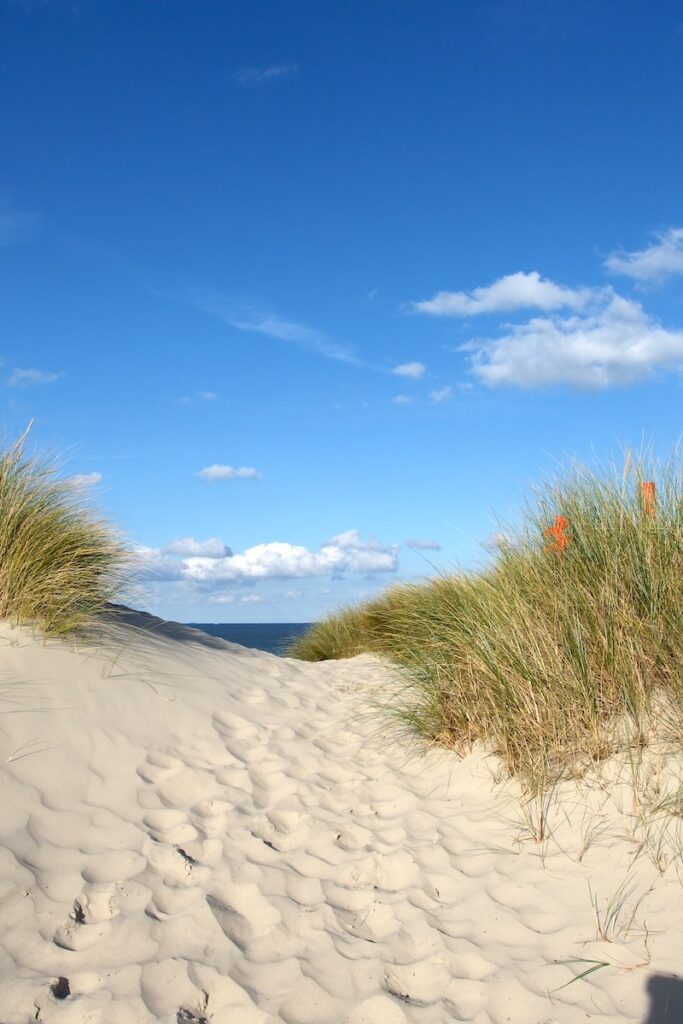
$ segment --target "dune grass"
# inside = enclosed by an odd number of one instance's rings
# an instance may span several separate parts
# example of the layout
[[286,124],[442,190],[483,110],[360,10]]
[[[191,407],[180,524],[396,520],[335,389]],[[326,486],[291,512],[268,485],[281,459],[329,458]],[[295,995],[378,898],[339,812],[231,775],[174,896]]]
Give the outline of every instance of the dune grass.
[[85,506],[81,489],[71,480],[58,477],[55,463],[49,460],[27,457],[24,451],[26,433],[16,444],[0,453],[0,616],[18,624],[33,624],[48,636],[70,633],[83,628],[116,593],[122,581],[128,559],[125,547],[107,524],[100,520]]
[[[424,738],[465,751],[478,741],[499,754],[511,772],[536,789],[582,770],[622,747],[645,745],[652,727],[679,745],[683,739],[683,473],[676,459],[660,468],[642,459],[632,464],[629,456],[625,468],[594,472],[577,464],[558,481],[544,485],[528,501],[520,527],[501,541],[491,567],[472,575],[444,575],[419,584],[395,586],[374,601],[323,620],[293,644],[289,655],[309,660],[350,656],[365,651],[376,653],[403,669],[404,687],[387,709]],[[565,549],[543,534],[560,514],[567,521]],[[641,483],[656,481],[656,515],[651,514]]]

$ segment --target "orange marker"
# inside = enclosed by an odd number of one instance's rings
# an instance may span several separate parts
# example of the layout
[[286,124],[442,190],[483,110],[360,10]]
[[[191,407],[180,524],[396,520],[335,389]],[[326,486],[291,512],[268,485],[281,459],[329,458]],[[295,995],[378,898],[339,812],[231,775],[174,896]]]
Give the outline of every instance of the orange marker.
[[561,515],[557,515],[553,525],[544,531],[544,536],[548,536],[553,538],[550,544],[546,545],[545,551],[554,551],[561,555],[569,542],[566,532],[570,522]]
[[656,513],[656,483],[649,481],[641,483],[643,506],[646,514],[651,517],[654,517]]

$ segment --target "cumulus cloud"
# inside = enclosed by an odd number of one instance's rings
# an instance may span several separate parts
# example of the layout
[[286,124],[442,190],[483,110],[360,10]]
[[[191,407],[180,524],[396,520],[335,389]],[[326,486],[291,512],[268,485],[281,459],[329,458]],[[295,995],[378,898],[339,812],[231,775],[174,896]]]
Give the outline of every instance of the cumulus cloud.
[[263,599],[261,596],[253,594],[239,596],[231,592],[222,592],[207,596],[208,603],[217,604],[229,604],[238,603],[243,605],[261,603]]
[[667,330],[646,313],[639,303],[621,297],[607,289],[602,305],[586,314],[563,317],[538,317],[509,328],[507,333],[495,339],[476,339],[461,347],[473,353],[470,364],[474,373],[486,386],[512,385],[524,388],[561,384],[594,389],[627,384],[646,378],[658,369],[683,367],[683,331]]
[[15,368],[8,379],[7,384],[12,387],[29,387],[35,385],[49,384],[58,380],[63,375],[60,373],[50,372],[37,369],[27,369]]
[[441,550],[441,545],[435,540],[427,538],[410,538],[405,541],[405,546],[417,550]]
[[441,389],[432,390],[429,395],[430,401],[437,403],[443,402],[449,400],[452,396],[452,388],[448,386]]
[[398,405],[404,405],[411,404],[412,400],[411,396],[400,394],[393,397],[392,402]]
[[77,474],[71,477],[70,478],[71,483],[78,487],[87,487],[97,485],[103,478],[103,473],[96,471],[86,474]]
[[201,469],[196,475],[211,482],[241,478],[250,479],[261,479],[261,473],[256,469],[252,467],[246,467],[234,468],[228,465],[214,464]]
[[604,262],[605,267],[611,274],[628,276],[642,283],[659,283],[672,276],[683,274],[683,228],[672,228],[655,234],[656,242],[642,250],[633,252],[617,251],[609,255]]
[[317,552],[301,546],[280,542],[260,544],[225,559],[190,558],[185,561],[186,577],[197,581],[212,580],[250,580],[268,578],[300,578],[331,575],[336,576],[346,573],[359,574],[377,572],[394,571],[397,563],[396,548],[386,546],[373,539],[362,543],[358,530],[350,530],[333,538],[321,546]]
[[239,69],[236,73],[235,77],[239,84],[244,86],[255,85],[260,85],[276,81],[293,77],[298,74],[298,65],[291,63],[286,64],[278,64],[260,68],[252,67],[244,67]]
[[220,558],[232,556],[232,552],[219,538],[210,538],[204,541],[200,541],[188,536],[175,539],[160,549],[162,554],[189,557],[199,556],[209,558]]
[[349,530],[322,544],[317,551],[284,542],[270,542],[256,545],[240,553],[229,553],[223,556],[216,555],[215,540],[197,543],[212,544],[210,557],[205,554],[174,557],[170,549],[176,545],[178,555],[188,549],[190,538],[183,538],[162,548],[141,547],[136,550],[141,577],[158,581],[183,580],[203,589],[214,590],[227,583],[245,583],[268,579],[292,579],[316,577],[338,577],[346,574],[363,575],[396,571],[398,546],[384,544],[373,538],[363,542],[358,530]]
[[488,286],[475,288],[471,293],[460,291],[454,292],[440,291],[431,299],[412,303],[411,307],[416,312],[439,316],[463,317],[473,315],[507,312],[525,308],[533,308],[549,311],[562,308],[581,309],[590,302],[596,290],[587,288],[573,289],[542,278],[536,271],[528,273],[519,272],[503,276]]
[[399,376],[415,379],[418,379],[424,375],[426,367],[422,362],[410,362],[412,363],[400,364],[393,368],[392,373]]

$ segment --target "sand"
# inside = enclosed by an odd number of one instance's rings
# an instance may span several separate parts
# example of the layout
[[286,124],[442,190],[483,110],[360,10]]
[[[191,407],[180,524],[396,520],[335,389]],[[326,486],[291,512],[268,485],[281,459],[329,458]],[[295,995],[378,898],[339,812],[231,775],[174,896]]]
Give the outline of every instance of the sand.
[[[394,683],[390,671],[371,657],[311,665],[256,652],[131,612],[121,612],[90,646],[36,639],[30,630],[0,624],[0,1024],[141,1024],[157,1020],[174,1024],[440,1024],[451,1021],[503,1024],[549,1024],[559,1022],[683,1021],[683,893],[677,865],[650,827],[651,849],[638,848],[645,833],[628,785],[568,784],[548,804],[549,836],[538,842],[538,805],[522,810],[515,782],[493,783],[500,766],[483,750],[461,760],[454,752],[416,749],[373,707]],[[624,904],[609,928],[607,902],[625,881]],[[594,899],[609,940],[598,938]],[[606,965],[567,985],[597,962]]]

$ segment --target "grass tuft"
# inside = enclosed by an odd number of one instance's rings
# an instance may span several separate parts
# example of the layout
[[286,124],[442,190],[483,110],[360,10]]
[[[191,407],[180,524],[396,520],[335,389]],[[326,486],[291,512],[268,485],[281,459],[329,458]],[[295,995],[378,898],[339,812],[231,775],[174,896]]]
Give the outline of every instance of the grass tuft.
[[17,443],[0,454],[0,618],[7,618],[17,624],[33,624],[48,636],[71,633],[84,627],[118,591],[128,562],[126,549],[108,525],[97,518],[85,505],[81,489],[71,480],[57,477],[57,467],[50,461],[26,456],[24,452],[25,433]]
[[[518,530],[506,533],[489,568],[476,574],[445,575],[421,583],[395,586],[377,599],[320,622],[293,644],[289,654],[307,660],[347,657],[367,650],[399,666],[406,685],[388,709],[427,740],[466,750],[479,741],[502,757],[508,769],[538,793],[563,777],[580,774],[618,749],[643,747],[657,711],[658,727],[679,745],[683,739],[683,472],[675,460],[663,467],[629,457],[625,469],[596,473],[579,465],[531,495]],[[568,544],[560,551],[545,534],[559,515],[566,520]],[[656,515],[643,499],[643,481],[656,481]]]

